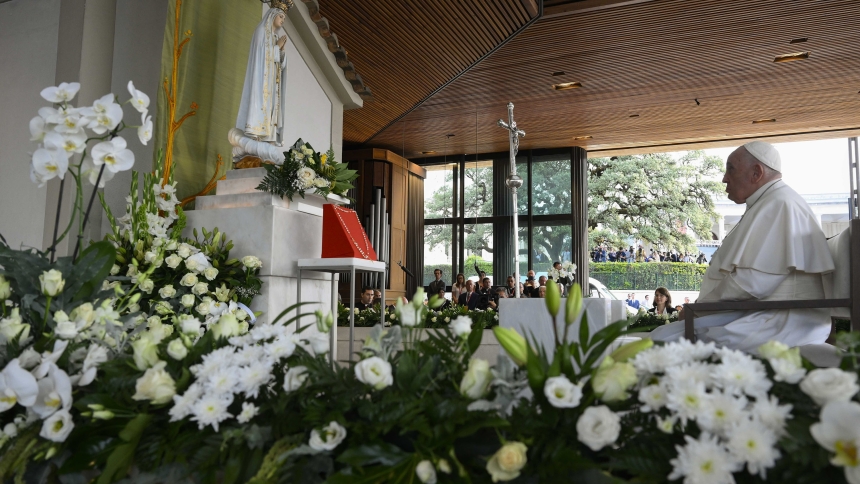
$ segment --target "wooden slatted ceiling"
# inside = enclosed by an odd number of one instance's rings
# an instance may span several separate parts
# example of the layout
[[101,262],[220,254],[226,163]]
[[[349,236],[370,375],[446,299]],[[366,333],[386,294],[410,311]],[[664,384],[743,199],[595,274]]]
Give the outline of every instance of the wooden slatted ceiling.
[[466,69],[530,20],[529,10],[536,8],[533,0],[383,0],[365,1],[343,0],[319,0],[320,10],[329,21],[332,31],[337,32],[339,44],[348,50],[349,59],[373,93],[373,100],[365,103],[363,108],[344,112],[344,141],[347,145],[362,143],[429,95],[436,89]]
[[[860,48],[860,0],[787,1],[783,0],[657,0],[541,19],[389,129],[373,138],[371,146],[391,149],[410,158],[443,154],[446,134],[456,134],[448,143],[448,154],[506,151],[508,147],[505,131],[495,125],[497,119],[506,117],[506,102],[515,102],[515,119],[528,135],[520,142],[521,149],[581,145],[593,153],[607,154],[732,144],[758,137],[785,140],[846,136],[860,133]],[[774,64],[775,55],[810,50],[809,60]],[[553,91],[550,84],[571,81],[582,82],[581,89]],[[752,120],[775,118],[775,123],[752,124]],[[789,44],[790,39],[808,37],[805,43]],[[591,136],[588,140],[574,141],[574,137]],[[550,75],[563,70],[564,76]]]

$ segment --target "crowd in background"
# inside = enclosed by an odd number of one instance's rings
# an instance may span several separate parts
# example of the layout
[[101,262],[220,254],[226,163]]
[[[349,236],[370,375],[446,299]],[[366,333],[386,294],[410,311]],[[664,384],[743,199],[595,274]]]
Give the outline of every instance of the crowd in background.
[[612,247],[600,246],[595,247],[590,253],[590,257],[593,262],[624,262],[631,263],[635,262],[639,263],[644,262],[678,262],[697,263],[702,264],[707,263],[707,259],[704,253],[700,252],[697,257],[691,254],[673,250],[665,251],[657,251],[652,248],[646,252],[641,244],[636,250],[632,245],[628,248],[620,247],[616,250]]

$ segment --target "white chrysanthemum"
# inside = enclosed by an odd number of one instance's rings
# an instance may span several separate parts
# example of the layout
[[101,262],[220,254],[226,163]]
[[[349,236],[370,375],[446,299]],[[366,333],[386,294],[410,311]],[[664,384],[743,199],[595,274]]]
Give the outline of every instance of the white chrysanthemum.
[[218,395],[206,394],[192,406],[192,420],[196,421],[200,430],[210,424],[217,433],[220,422],[233,417],[228,411],[229,406],[232,402],[233,398],[232,394]]
[[234,368],[223,366],[217,370],[206,380],[204,384],[207,391],[212,393],[219,394],[233,393],[238,381],[238,376]]
[[662,417],[656,416],[656,423],[659,430],[667,434],[671,434],[674,432],[674,428],[677,421],[676,417],[670,417],[663,419]]
[[726,445],[731,454],[739,461],[746,464],[748,472],[754,475],[758,474],[762,479],[766,479],[766,470],[773,467],[781,455],[776,446],[778,439],[775,433],[757,419],[744,419],[738,421],[731,427]]
[[673,345],[666,345],[664,346],[655,346],[637,354],[631,361],[638,373],[646,375],[664,373],[667,368],[675,366],[682,363],[681,353],[674,349]]
[[291,337],[281,336],[276,339],[272,342],[264,345],[265,353],[271,358],[278,360],[289,357],[295,352],[296,344]]
[[640,409],[644,412],[649,412],[657,410],[666,405],[668,392],[663,384],[653,384],[641,388],[638,395],[639,400],[644,404]]
[[707,389],[713,386],[711,375],[714,366],[705,362],[697,361],[690,361],[677,366],[671,367],[666,369],[666,375],[672,381],[686,381],[703,383]]
[[733,472],[740,470],[741,464],[718,442],[717,438],[706,432],[702,432],[698,440],[685,436],[687,444],[683,447],[677,445],[678,457],[670,461],[673,467],[672,473],[668,477],[669,481],[684,477],[684,484],[734,484]]
[[173,395],[174,406],[170,409],[169,413],[171,417],[170,421],[172,422],[180,420],[191,414],[193,406],[203,393],[203,387],[198,383],[193,383],[186,391],[183,395]]
[[716,350],[716,346],[713,342],[707,343],[700,341],[693,343],[686,339],[682,339],[672,344],[674,348],[680,355],[683,361],[696,360],[704,360],[710,357]]
[[725,437],[731,429],[732,425],[747,418],[745,410],[748,402],[744,396],[736,396],[718,391],[715,391],[708,395],[708,402],[705,407],[705,411],[701,412],[697,420],[698,424],[703,430],[707,430],[720,436]]
[[773,384],[767,377],[766,370],[762,362],[743,353],[731,350],[720,349],[722,360],[720,364],[714,366],[712,374],[715,386],[724,389],[727,393],[738,394],[742,393],[755,397],[764,397]]
[[237,417],[237,421],[240,423],[247,423],[257,415],[260,409],[250,402],[242,402],[242,409],[241,413]]
[[703,412],[707,411],[708,399],[708,395],[705,390],[704,384],[693,382],[673,382],[668,395],[666,407],[676,412],[678,416],[685,425],[688,420],[696,420]]
[[248,346],[243,346],[236,351],[234,358],[235,364],[245,366],[258,362],[267,362],[272,360],[266,357],[264,348],[262,346],[254,345],[246,345]]
[[222,366],[229,367],[233,365],[234,352],[234,348],[230,347],[224,347],[213,351],[208,354],[203,356],[203,360],[201,364],[195,365],[190,368],[191,372],[200,379],[205,379],[209,377],[222,368]]
[[272,370],[272,366],[260,361],[251,363],[248,367],[244,367],[239,370],[239,378],[237,390],[243,393],[248,397],[252,398],[256,398],[259,393],[260,387],[266,384],[273,379]]
[[762,398],[757,399],[751,410],[752,416],[761,422],[779,437],[785,435],[786,420],[793,417],[791,415],[792,405],[788,404],[781,406],[776,396],[771,395],[768,399]]

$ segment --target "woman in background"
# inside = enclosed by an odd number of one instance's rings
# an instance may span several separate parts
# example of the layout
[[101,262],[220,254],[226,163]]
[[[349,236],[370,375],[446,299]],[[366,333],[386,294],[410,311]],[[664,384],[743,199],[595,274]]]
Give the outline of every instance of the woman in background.
[[456,283],[452,284],[451,293],[451,301],[455,302],[458,301],[460,294],[465,293],[466,287],[465,281],[465,277],[463,273],[459,273],[456,277]]
[[676,313],[676,308],[672,306],[671,295],[669,291],[664,287],[658,287],[654,294],[653,307],[647,311],[658,316],[669,315]]

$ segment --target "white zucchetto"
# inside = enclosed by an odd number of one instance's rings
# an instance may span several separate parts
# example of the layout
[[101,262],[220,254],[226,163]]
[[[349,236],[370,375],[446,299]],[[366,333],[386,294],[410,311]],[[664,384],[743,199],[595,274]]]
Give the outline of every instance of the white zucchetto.
[[745,144],[743,146],[748,152],[760,162],[778,172],[781,172],[781,159],[779,153],[773,145],[769,143],[761,141],[753,141]]

